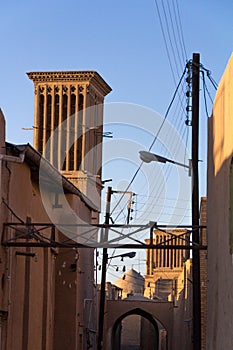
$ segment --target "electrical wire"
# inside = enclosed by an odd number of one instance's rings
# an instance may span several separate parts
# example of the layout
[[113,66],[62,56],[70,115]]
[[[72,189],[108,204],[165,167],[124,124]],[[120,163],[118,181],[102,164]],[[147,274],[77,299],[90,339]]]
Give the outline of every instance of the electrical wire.
[[176,22],[178,30],[178,33],[182,49],[184,53],[184,57],[185,57],[187,61],[187,53],[186,51],[184,37],[183,32],[181,18],[178,3],[178,1],[176,1],[176,5],[178,17],[178,19],[177,21],[176,11],[174,3],[174,0],[173,1],[173,6]]
[[215,89],[216,91],[218,87],[218,85],[215,81],[211,76],[207,74],[207,76],[211,82]]
[[[164,25],[162,19],[162,18],[157,0],[155,0],[156,9],[158,14],[159,20],[160,25],[167,54],[171,71],[174,82],[176,86],[176,79],[174,73],[175,69],[179,78],[179,71],[180,71],[178,66],[177,57],[180,58],[180,66],[181,68],[186,61],[187,63],[187,59],[188,58],[184,59],[183,64],[180,55],[180,50],[182,53],[183,47],[183,45],[179,50],[177,41],[171,13],[169,2],[167,0],[167,4],[171,25],[171,30],[168,20],[165,5],[163,0],[162,2],[162,6],[164,21]],[[175,44],[177,52],[175,52],[173,42]],[[171,49],[171,53],[170,55],[169,46]],[[181,99],[180,95],[178,92],[179,99]],[[179,34],[179,30],[177,26],[177,30]],[[168,38],[169,43],[168,45],[167,39]],[[172,61],[173,63],[174,61],[174,69],[173,66]],[[166,38],[166,34],[167,32],[167,36]],[[173,33],[173,37],[172,39],[172,35]]]
[[206,85],[204,74],[203,75],[203,85],[204,97],[205,99],[206,94],[205,96],[206,91],[213,106],[213,102],[214,103],[209,91],[207,87],[207,83]]
[[[170,43],[171,49],[173,56],[173,58],[175,65],[178,77],[179,75],[179,70],[177,61],[175,51],[173,45],[170,31],[168,21],[166,12],[165,8],[164,1],[162,1],[162,6],[164,14],[165,22],[167,30],[168,38]],[[179,50],[178,51],[179,53]],[[181,64],[182,66],[182,63]]]
[[[177,73],[179,71],[175,53],[172,41],[171,31],[173,35],[176,48],[179,54],[177,39],[176,38],[174,25],[171,13],[171,9],[168,2],[168,10],[170,18],[172,25],[172,30],[170,30],[167,16],[165,7],[162,1],[162,3],[165,20],[169,41],[172,49],[173,57],[175,62]],[[176,80],[173,71],[172,61],[171,58],[166,38],[165,30],[163,24],[162,18],[160,12],[157,0],[155,0],[155,3],[158,15],[163,36],[168,57],[170,66],[173,75],[174,83]],[[183,79],[184,73],[185,75],[186,67],[180,80],[167,111],[158,131],[148,151],[150,151],[154,144],[164,124],[171,107],[177,93],[179,96],[178,90]],[[186,54],[183,56],[187,56],[186,53],[180,17],[178,5],[177,4],[177,9],[179,21],[179,27],[178,25],[177,14],[175,17],[175,21],[180,42],[182,50]],[[112,215],[122,200],[125,194],[130,187],[137,176],[143,164],[142,161],[134,174],[129,184],[117,203],[112,210],[110,215]],[[118,219],[122,212],[122,209],[115,218],[114,221]],[[180,55],[180,63],[182,61]],[[174,8],[174,1],[173,6]]]
[[200,68],[201,68],[206,71],[207,76],[211,82],[213,86],[215,89],[216,91],[218,87],[218,85],[211,75],[211,71],[208,69],[202,64],[200,64]]
[[[154,198],[156,197],[148,195],[147,195],[137,194],[138,197]],[[172,201],[174,201],[178,199],[176,198],[171,198],[161,197],[161,199],[166,199]],[[189,199],[183,199],[185,198],[181,199],[178,200],[182,201],[189,201]]]
[[24,221],[14,212],[12,208],[10,208],[10,207],[4,199],[3,197],[2,200],[2,201],[4,204],[8,209],[14,217],[22,223],[24,223]]
[[186,70],[186,68],[185,68],[182,74],[178,84],[173,95],[170,103],[165,114],[163,121],[161,124],[159,129],[154,138],[154,139],[149,148],[149,152],[151,150],[158,137],[165,122],[167,118],[170,111],[172,105],[174,101],[176,96],[181,83],[185,74]]
[[[116,250],[116,249],[115,247],[112,253],[110,258],[108,259],[110,259],[108,264],[107,268],[107,270],[109,266],[110,266],[112,258],[113,258]],[[122,227],[121,234],[123,234],[123,229]],[[124,219],[126,220],[125,222],[126,224],[127,218]]]
[[[180,53],[180,52],[177,42],[175,30],[172,16],[169,0],[167,0],[167,5],[169,13],[169,15],[171,23],[172,31],[174,39],[175,45],[177,52],[179,60],[180,66],[182,67],[183,65],[183,61],[184,63],[185,62],[185,58],[184,61],[182,59],[184,58],[181,58]],[[182,55],[182,52],[181,53]]]
[[[185,74],[186,68],[185,68],[177,86],[173,95],[170,103],[168,107],[162,122],[149,148],[149,152],[151,150],[157,139],[168,116],[169,113],[172,105],[174,101],[183,78]],[[112,216],[112,215],[122,200],[128,190],[132,184],[140,170],[143,164],[143,162],[141,162],[139,166],[133,176],[131,180],[126,189],[120,198],[115,206],[112,210],[110,216]],[[117,216],[114,221],[116,221],[120,215],[122,213],[120,212]]]
[[170,54],[167,43],[166,38],[166,37],[163,25],[162,19],[160,13],[158,4],[157,0],[154,0],[156,7],[159,19],[161,29],[164,41],[167,54],[170,68],[172,73],[172,75],[174,82],[176,81],[175,76],[173,70]]
[[206,95],[206,91],[205,76],[203,71],[202,73],[203,85],[204,101],[205,109],[207,117],[208,119],[209,115],[207,106]]

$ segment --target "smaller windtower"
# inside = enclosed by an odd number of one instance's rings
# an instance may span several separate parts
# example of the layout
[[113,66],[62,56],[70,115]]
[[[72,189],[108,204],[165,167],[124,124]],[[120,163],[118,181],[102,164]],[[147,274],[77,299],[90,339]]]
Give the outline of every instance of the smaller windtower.
[[[157,245],[158,249],[147,249],[146,254],[145,296],[154,299],[159,298],[165,300],[177,300],[182,289],[186,289],[188,276],[190,273],[190,259],[189,252],[186,248],[190,245],[190,235],[186,229],[172,229],[168,230],[154,230],[153,244]],[[174,246],[174,249],[163,249],[167,246]],[[146,244],[150,244],[150,239],[145,239]],[[162,249],[159,249],[160,245]]]

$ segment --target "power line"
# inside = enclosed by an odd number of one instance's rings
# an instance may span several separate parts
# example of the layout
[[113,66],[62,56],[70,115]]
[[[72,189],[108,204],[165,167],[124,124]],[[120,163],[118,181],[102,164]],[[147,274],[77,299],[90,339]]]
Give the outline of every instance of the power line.
[[216,91],[218,87],[218,85],[211,75],[211,71],[209,69],[205,68],[206,67],[202,64],[201,63],[200,68],[201,68],[205,71],[206,71],[207,76],[211,82],[215,89]]
[[184,38],[181,19],[178,3],[176,0],[176,5],[178,17],[178,19],[177,21],[176,11],[174,3],[174,0],[173,1],[173,7],[176,21],[178,32],[179,37],[182,49],[183,49],[184,55],[187,61],[187,53],[186,51]]
[[[144,202],[139,202],[136,204],[144,205],[148,203],[150,204],[150,202],[146,201]],[[176,209],[182,210],[185,209],[186,211],[186,207],[177,207],[176,205]],[[174,209],[174,206],[168,205],[166,207],[167,209],[170,208]],[[156,206],[161,207],[163,207],[162,203],[160,206],[159,204]],[[191,210],[191,208],[187,209],[190,210]]]
[[[151,150],[157,139],[168,116],[169,113],[172,105],[174,101],[181,83],[185,74],[186,70],[186,66],[185,68],[180,79],[178,84],[173,95],[170,103],[168,107],[162,122],[149,148],[149,152]],[[128,190],[132,184],[140,170],[143,164],[143,162],[141,162],[139,166],[133,176],[131,180],[126,189],[120,198],[115,206],[112,210],[110,215],[111,217],[113,213],[120,203]],[[120,215],[120,212],[115,219],[116,221]]]
[[14,212],[12,208],[10,208],[10,207],[4,199],[3,197],[2,200],[2,201],[14,217],[22,223],[24,223],[24,221]]
[[[155,196],[145,195],[137,194],[138,197],[154,198],[155,198]],[[164,199],[168,200],[173,201],[177,200],[177,198],[170,198],[162,197],[159,199]],[[189,199],[180,199],[180,201],[189,201]]]
[[[169,13],[169,15],[171,22],[172,31],[173,35],[176,48],[178,56],[180,63],[181,66],[183,66],[183,62],[181,57],[180,54],[180,50],[179,50],[177,42],[176,37],[173,21],[172,14],[171,15],[171,10],[169,2],[169,0],[167,0],[167,5]],[[184,61],[185,63],[185,58]]]
[[[173,75],[174,83],[176,80],[173,71],[171,56],[169,50],[168,46],[164,27],[157,0],[155,3],[158,15],[163,36],[164,40],[169,61],[170,67]],[[148,151],[150,151],[154,144],[164,124],[166,119],[174,100],[177,93],[179,94],[178,90],[182,81],[186,69],[185,69],[180,80],[168,109],[157,133]],[[172,49],[173,57],[175,64],[177,72],[179,71],[175,53],[172,41],[171,32],[168,21],[165,8],[163,2],[162,3],[163,9],[168,36],[170,44]],[[178,25],[177,14],[175,17],[175,21],[180,42],[181,46],[181,51],[183,50],[185,52],[185,56],[187,56],[186,53],[184,42],[180,17],[179,13],[178,4],[177,9],[179,21],[180,21],[179,26]],[[172,18],[171,11],[169,4],[168,5],[169,13],[172,25],[172,31],[177,51],[180,59],[180,64],[182,60],[180,56],[177,42],[176,37],[175,30]],[[141,163],[134,174],[130,182],[125,191],[126,192],[130,187],[135,179],[141,168],[143,163]],[[125,194],[123,194],[113,209],[110,215],[112,215],[116,208],[118,206]],[[121,210],[116,217],[115,220],[117,220],[121,214],[123,210]],[[181,100],[181,109],[183,104]],[[174,2],[173,5],[174,8]]]
[[202,72],[203,86],[204,99],[205,109],[207,117],[209,117],[208,108],[207,108],[206,93],[206,88],[205,79],[204,72]]
[[186,71],[186,68],[185,68],[180,79],[178,84],[176,88],[170,103],[165,114],[163,121],[160,126],[160,127],[155,136],[153,142],[152,141],[150,148],[149,146],[149,151],[151,150],[154,144],[158,137],[159,133],[160,133],[163,126],[167,118],[170,111],[172,105],[174,101],[179,88],[183,78]]
[[165,32],[163,26],[162,18],[161,17],[158,4],[157,1],[158,0],[154,0],[156,7],[159,19],[161,29],[164,41],[167,54],[170,67],[172,74],[172,75],[174,82],[176,81],[173,70],[171,59],[167,43]]
[[[164,4],[164,1],[162,1],[162,6],[164,14],[165,22],[167,30],[168,38],[170,43],[171,49],[173,55],[173,59],[176,67],[177,74],[179,75],[178,63],[177,62],[175,53],[171,37],[168,21],[166,12]],[[179,53],[179,50],[178,51]]]

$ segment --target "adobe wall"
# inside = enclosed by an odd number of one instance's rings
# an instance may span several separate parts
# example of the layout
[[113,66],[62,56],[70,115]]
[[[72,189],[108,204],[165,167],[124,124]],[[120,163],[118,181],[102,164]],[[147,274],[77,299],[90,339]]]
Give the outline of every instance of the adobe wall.
[[108,300],[107,302],[105,318],[105,329],[104,333],[105,335],[104,350],[108,350],[111,349],[111,345],[112,329],[116,321],[123,315],[132,310],[136,309],[140,309],[150,314],[162,324],[166,330],[168,335],[168,350],[175,349],[172,346],[172,341],[173,319],[173,304],[170,302],[157,302],[133,300]]
[[232,308],[233,310],[233,295],[232,291],[233,273],[233,262],[229,244],[230,236],[229,218],[230,199],[230,186],[229,182],[230,174],[230,166],[233,153],[233,90],[233,56],[231,56],[218,88],[214,104],[212,116],[209,121],[208,166],[208,190],[207,195],[208,199],[207,218],[208,248],[208,263],[207,308],[207,349],[215,350],[222,349],[229,350],[233,348],[233,339],[232,335],[233,323]]
[[[2,248],[5,255],[2,255],[4,270],[1,275],[2,281],[2,309],[8,311],[8,319],[2,323],[2,350],[39,350],[66,349],[68,340],[71,349],[77,348],[85,339],[83,323],[84,317],[85,299],[93,299],[93,249],[80,250],[76,252],[72,249],[62,249],[52,250],[48,248]],[[30,217],[32,222],[50,222],[42,203],[38,186],[32,180],[29,166],[25,163],[19,164],[4,161],[2,169],[3,196],[9,208],[2,204],[5,214],[1,218],[1,233],[3,222],[20,222],[13,213],[23,221]],[[91,218],[91,212],[78,197],[73,196],[71,202],[74,209],[79,212],[80,216],[90,222]],[[23,252],[36,254],[33,257],[18,255]],[[50,228],[39,232],[50,237]],[[70,266],[76,262],[77,268],[74,272]],[[67,240],[66,236],[61,240]]]

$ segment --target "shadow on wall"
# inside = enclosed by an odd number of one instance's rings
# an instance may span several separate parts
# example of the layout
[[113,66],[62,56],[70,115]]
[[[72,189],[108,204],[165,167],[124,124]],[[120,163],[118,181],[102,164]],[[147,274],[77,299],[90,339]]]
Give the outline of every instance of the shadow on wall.
[[[217,349],[221,348],[228,349],[232,349],[233,345],[233,341],[231,332],[232,324],[232,319],[233,297],[232,291],[233,275],[233,160],[232,155],[223,161],[221,165],[218,169],[214,167],[216,161],[216,154],[212,154],[214,148],[210,146],[209,158],[208,179],[208,203],[207,216],[208,238],[208,273],[207,296],[207,349]],[[220,157],[224,157],[224,151],[226,144],[221,151]],[[209,131],[213,135],[212,126],[210,122],[209,127]]]

